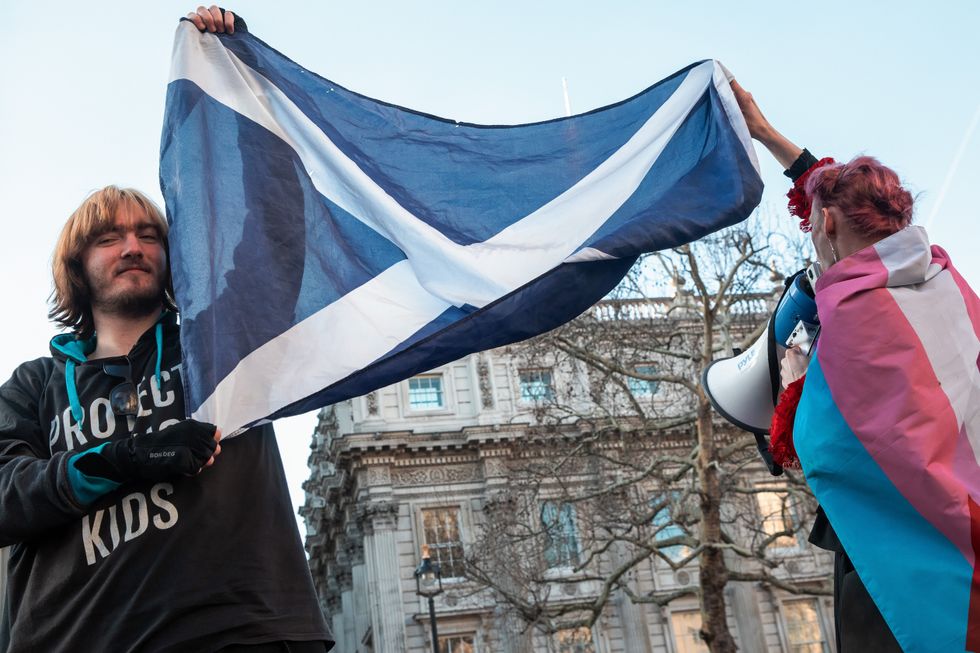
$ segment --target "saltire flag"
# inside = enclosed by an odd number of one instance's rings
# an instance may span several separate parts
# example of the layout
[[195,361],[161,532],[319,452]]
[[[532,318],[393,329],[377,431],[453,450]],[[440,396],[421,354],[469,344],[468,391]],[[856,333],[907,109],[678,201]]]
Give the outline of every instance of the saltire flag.
[[183,20],[176,35],[161,146],[161,184],[171,227],[171,263],[181,320],[185,398],[189,414],[232,432],[267,419],[297,414],[372,391],[475,352],[532,337],[574,318],[613,288],[640,254],[689,242],[747,217],[760,200],[762,185],[750,138],[722,65],[711,60],[693,64],[625,101],[578,116],[516,126],[484,126],[443,119],[368,98],[307,71],[247,32],[217,35],[200,32]]
[[816,283],[816,299],[822,328],[815,356],[808,369],[794,427],[794,441],[805,475],[860,577],[904,651],[912,652],[980,651],[980,588],[976,558],[980,547],[980,338],[980,301],[938,246],[930,247],[922,227],[909,227],[833,265]]

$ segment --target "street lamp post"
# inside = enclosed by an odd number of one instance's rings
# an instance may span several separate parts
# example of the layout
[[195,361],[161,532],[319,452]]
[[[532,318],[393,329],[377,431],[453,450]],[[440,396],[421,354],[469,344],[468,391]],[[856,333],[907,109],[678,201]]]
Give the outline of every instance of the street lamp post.
[[422,561],[414,573],[417,589],[417,594],[428,599],[428,603],[432,641],[432,653],[439,653],[437,628],[434,603],[434,597],[443,592],[441,576],[441,569],[439,563],[432,563],[428,545],[422,545]]

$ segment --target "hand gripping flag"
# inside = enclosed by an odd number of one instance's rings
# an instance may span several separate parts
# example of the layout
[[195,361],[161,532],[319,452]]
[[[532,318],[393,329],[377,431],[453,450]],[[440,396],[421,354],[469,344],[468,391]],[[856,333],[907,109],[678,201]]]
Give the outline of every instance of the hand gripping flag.
[[759,202],[762,186],[748,132],[720,64],[711,60],[694,64],[628,100],[578,116],[519,126],[483,126],[442,119],[364,97],[307,71],[245,31],[226,36],[202,33],[183,20],[176,35],[161,146],[161,184],[171,225],[170,250],[177,302],[180,307],[186,405],[192,417],[216,423],[227,433],[263,420],[296,414],[362,394],[478,351],[532,337],[572,319],[613,288],[641,253],[683,244],[744,219]]
[[980,300],[955,270],[942,248],[930,247],[924,229],[911,226],[833,265],[816,283],[816,297],[822,330],[815,358],[809,366],[794,427],[794,441],[806,476],[860,577],[904,651],[912,652],[980,651],[980,588],[976,556],[980,548],[980,368]]

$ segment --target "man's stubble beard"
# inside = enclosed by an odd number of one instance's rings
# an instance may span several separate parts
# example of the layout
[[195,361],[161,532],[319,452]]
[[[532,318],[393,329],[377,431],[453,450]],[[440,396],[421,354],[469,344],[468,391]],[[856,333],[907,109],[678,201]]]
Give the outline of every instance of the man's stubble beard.
[[164,303],[164,280],[158,275],[154,279],[155,283],[144,288],[129,288],[113,290],[110,283],[106,283],[104,279],[94,279],[89,281],[92,299],[92,308],[106,314],[124,318],[137,319],[143,318],[160,311]]

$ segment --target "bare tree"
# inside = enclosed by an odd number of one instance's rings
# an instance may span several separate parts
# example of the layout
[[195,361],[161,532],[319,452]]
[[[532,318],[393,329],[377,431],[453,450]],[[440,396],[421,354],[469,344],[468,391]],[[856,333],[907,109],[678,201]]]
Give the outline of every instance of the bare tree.
[[[527,624],[546,633],[594,624],[612,597],[625,594],[632,602],[665,605],[687,594],[699,596],[702,621],[700,635],[713,653],[737,650],[726,619],[725,587],[732,582],[754,582],[801,594],[829,594],[828,576],[795,578],[780,551],[798,542],[815,504],[800,475],[791,471],[768,484],[752,436],[719,421],[699,381],[701,370],[714,359],[748,346],[762,333],[777,296],[773,291],[786,272],[802,266],[796,242],[779,233],[767,233],[764,221],[754,218],[749,223],[641,261],[612,296],[573,323],[510,349],[523,372],[522,391],[530,395],[533,438],[512,456],[509,487],[486,503],[480,535],[467,555],[467,575],[481,586],[492,588]],[[653,560],[674,571],[697,568],[699,583],[669,591],[643,589],[636,581],[641,564]]]

